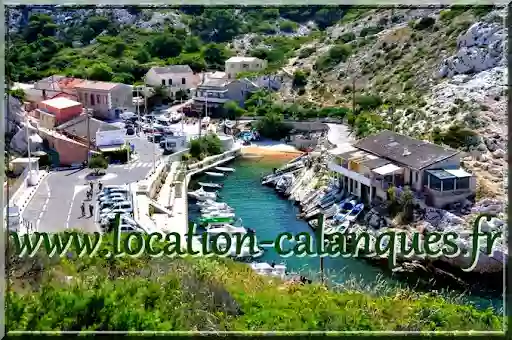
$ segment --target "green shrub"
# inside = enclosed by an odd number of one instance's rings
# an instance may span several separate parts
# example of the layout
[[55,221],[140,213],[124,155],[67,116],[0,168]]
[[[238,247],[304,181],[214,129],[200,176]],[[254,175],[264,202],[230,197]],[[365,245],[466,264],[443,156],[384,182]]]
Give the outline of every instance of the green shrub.
[[223,153],[222,147],[222,143],[217,135],[213,134],[207,134],[207,135],[193,140],[190,142],[189,149],[190,157],[200,160],[204,159],[206,157],[215,155]]
[[294,72],[293,77],[293,86],[297,88],[301,88],[306,86],[308,81],[308,73],[302,70],[298,70]]
[[329,69],[333,67],[341,62],[345,62],[351,54],[352,50],[350,46],[345,44],[339,44],[334,46],[325,54],[318,59],[315,64],[314,68],[318,70],[325,70]]

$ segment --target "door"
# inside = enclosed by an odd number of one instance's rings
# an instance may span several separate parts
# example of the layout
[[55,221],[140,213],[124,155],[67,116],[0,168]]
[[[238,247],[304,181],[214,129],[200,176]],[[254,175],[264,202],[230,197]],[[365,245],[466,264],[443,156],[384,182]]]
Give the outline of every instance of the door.
[[361,201],[364,203],[369,203],[369,190],[370,188],[368,186],[361,184]]

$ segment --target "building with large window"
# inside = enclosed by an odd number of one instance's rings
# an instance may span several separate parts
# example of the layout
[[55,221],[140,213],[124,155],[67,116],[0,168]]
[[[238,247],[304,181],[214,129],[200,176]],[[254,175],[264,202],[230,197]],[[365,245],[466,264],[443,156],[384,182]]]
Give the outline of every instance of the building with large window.
[[341,152],[331,152],[330,159],[328,165],[329,169],[338,175],[341,184],[346,192],[355,195],[365,202],[370,202],[377,197],[383,200],[388,198],[388,189],[392,186],[399,188],[408,186],[429,205],[440,207],[460,201],[474,194],[476,190],[476,177],[461,168],[461,156],[459,151],[424,141],[418,140],[389,131],[383,131],[377,134],[367,137],[354,144],[352,150]]

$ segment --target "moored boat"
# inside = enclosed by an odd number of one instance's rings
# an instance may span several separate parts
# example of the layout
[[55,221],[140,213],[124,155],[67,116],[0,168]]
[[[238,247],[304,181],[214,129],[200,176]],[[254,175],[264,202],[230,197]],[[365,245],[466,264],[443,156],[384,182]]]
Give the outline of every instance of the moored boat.
[[223,186],[222,184],[216,183],[210,183],[202,182],[198,182],[199,185],[206,188],[222,188]]
[[214,172],[205,172],[206,175],[214,177],[224,177],[224,173]]
[[215,192],[207,192],[202,188],[201,188],[191,192],[188,192],[189,197],[194,198],[200,201],[211,200],[215,200],[217,197],[217,193]]

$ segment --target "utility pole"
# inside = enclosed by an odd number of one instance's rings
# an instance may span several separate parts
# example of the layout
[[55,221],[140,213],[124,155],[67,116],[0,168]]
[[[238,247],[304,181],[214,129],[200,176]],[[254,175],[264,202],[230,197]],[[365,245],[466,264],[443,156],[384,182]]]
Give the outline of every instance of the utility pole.
[[86,110],[87,128],[87,146],[88,144],[87,153],[87,164],[89,164],[90,158],[91,141],[90,130],[90,113],[91,109],[87,108]]

